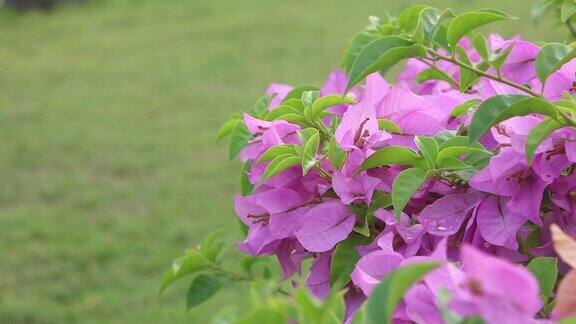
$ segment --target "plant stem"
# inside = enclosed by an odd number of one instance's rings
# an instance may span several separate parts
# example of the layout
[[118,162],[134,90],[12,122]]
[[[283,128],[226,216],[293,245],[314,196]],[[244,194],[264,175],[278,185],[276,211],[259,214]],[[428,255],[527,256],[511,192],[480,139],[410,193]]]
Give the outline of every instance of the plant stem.
[[313,166],[316,168],[316,169],[319,176],[330,182],[332,182],[332,176],[320,166],[318,162]]
[[431,49],[427,49],[430,54],[437,58],[454,64],[471,71],[479,75],[499,82],[515,88],[533,96],[538,97],[542,97],[540,94],[527,87],[521,85],[509,80],[503,78],[496,75],[491,74],[459,61],[452,57],[446,56]]

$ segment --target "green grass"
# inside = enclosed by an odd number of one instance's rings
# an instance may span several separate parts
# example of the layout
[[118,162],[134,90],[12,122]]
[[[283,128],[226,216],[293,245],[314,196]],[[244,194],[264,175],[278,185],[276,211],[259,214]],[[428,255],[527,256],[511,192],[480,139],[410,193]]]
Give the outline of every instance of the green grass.
[[[230,240],[239,239],[230,199],[237,190],[238,163],[228,162],[225,144],[213,145],[215,129],[230,113],[249,107],[272,80],[298,84],[319,84],[333,67],[337,67],[346,39],[366,24],[366,16],[387,10],[394,12],[414,1],[338,1],[174,0],[170,1],[111,1],[84,6],[62,8],[49,14],[0,15],[0,299],[0,323],[113,322],[122,323],[203,322],[221,308],[245,304],[245,289],[232,290],[187,315],[184,310],[185,284],[173,288],[159,301],[156,295],[162,273],[184,249],[196,243],[206,232],[222,227],[230,229],[225,236]],[[535,29],[529,18],[529,7],[526,0],[488,1],[428,1],[441,7],[451,6],[457,9],[496,7],[520,16],[522,20],[504,24],[507,36],[521,31],[535,41],[545,36],[560,40],[565,32],[552,32],[549,22]]]

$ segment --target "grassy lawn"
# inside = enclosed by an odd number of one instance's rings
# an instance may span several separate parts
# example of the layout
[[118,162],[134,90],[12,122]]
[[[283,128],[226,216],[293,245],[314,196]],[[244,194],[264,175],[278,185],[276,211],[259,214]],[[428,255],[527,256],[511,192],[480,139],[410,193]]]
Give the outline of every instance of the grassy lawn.
[[[213,145],[214,133],[221,122],[232,112],[248,107],[272,80],[298,84],[319,84],[332,68],[337,67],[344,44],[352,34],[366,24],[366,16],[388,10],[395,12],[415,1],[394,0],[334,1],[199,0],[145,1],[101,1],[89,6],[63,8],[49,14],[0,15],[0,290],[0,323],[45,323],[86,322],[148,323],[203,322],[218,310],[238,304],[246,295],[244,288],[226,293],[199,309],[186,314],[184,310],[185,284],[173,288],[159,301],[156,294],[162,274],[172,259],[211,230],[226,227],[228,240],[239,239],[230,198],[237,190],[239,163],[227,161],[226,144]],[[562,38],[564,31],[554,31],[547,22],[535,29],[529,17],[527,0],[485,1],[428,1],[430,5],[460,9],[496,7],[520,16],[521,20],[506,24],[507,36],[520,32],[535,40],[545,37]]]

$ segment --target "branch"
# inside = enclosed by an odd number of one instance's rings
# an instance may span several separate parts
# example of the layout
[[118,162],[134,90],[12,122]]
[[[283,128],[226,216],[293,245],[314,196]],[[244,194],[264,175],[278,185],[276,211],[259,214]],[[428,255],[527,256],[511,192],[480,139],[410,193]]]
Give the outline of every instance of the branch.
[[521,85],[509,80],[503,78],[497,75],[491,74],[459,61],[453,58],[439,53],[431,49],[427,49],[429,53],[437,58],[454,64],[471,71],[481,76],[494,80],[512,87],[522,91],[533,96],[538,97],[542,97],[540,94],[527,87]]

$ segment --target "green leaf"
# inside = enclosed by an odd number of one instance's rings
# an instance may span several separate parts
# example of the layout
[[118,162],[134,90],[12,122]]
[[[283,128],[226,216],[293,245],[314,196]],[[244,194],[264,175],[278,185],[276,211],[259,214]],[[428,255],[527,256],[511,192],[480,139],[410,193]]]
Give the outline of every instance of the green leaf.
[[286,323],[288,315],[286,310],[275,307],[261,307],[257,309],[249,313],[249,314],[234,322],[236,324],[247,324],[262,323],[260,324],[269,323]]
[[432,41],[436,27],[439,21],[440,17],[442,13],[436,8],[428,7],[421,11],[418,18],[418,22],[415,31],[413,39],[417,42],[421,44],[428,45]]
[[509,55],[513,49],[515,44],[513,43],[505,49],[497,53],[491,55],[490,61],[490,65],[494,67],[495,69],[499,70],[505,62]]
[[439,145],[441,145],[448,140],[453,138],[456,136],[457,132],[453,130],[444,130],[446,131],[442,131],[433,136],[433,137]]
[[322,308],[319,302],[311,295],[307,289],[302,286],[297,289],[294,298],[298,305],[298,316],[299,322],[304,323],[320,323],[322,315]]
[[361,258],[356,249],[357,246],[368,244],[370,240],[368,237],[354,233],[352,233],[347,239],[337,244],[332,257],[330,271],[330,286],[334,289],[339,289],[345,286],[350,280],[350,276],[355,267],[356,263]]
[[373,32],[360,32],[353,37],[348,45],[343,58],[342,64],[347,74],[351,70],[352,66],[358,55],[365,46],[380,37],[378,34]]
[[380,118],[379,120],[378,118],[379,129],[382,130],[392,133],[399,134],[403,134],[402,131],[398,125],[392,121],[388,120],[389,119]]
[[298,130],[298,135],[300,142],[302,146],[305,146],[308,141],[309,141],[311,137],[317,134],[318,134],[318,130],[314,128],[310,127],[308,128],[303,129],[299,131]]
[[[475,81],[479,79],[480,76],[473,71],[462,67],[459,68],[460,76],[460,86],[459,91],[464,92],[469,89],[469,88]],[[456,51],[458,54],[460,61],[470,66],[473,65],[466,52],[462,47],[456,45]]]
[[515,44],[509,45],[506,49],[502,50],[498,50],[497,53],[493,53],[490,49],[488,42],[485,36],[481,34],[477,34],[473,40],[475,49],[483,59],[487,63],[491,66],[498,70],[503,64],[512,50]]
[[492,153],[487,151],[483,149],[479,152],[469,152],[463,160],[466,164],[470,165],[476,170],[480,170],[484,168],[489,162],[492,156]]
[[[300,97],[297,98],[293,98],[283,101],[282,105],[290,106],[300,112],[301,115],[304,110],[304,105]],[[277,108],[273,110],[273,111],[277,109]]]
[[319,98],[320,92],[316,90],[311,90],[307,91],[304,91],[301,98],[305,108],[306,108],[310,109],[315,101]]
[[302,94],[306,91],[319,91],[318,87],[307,85],[303,86],[297,87],[291,90],[285,97],[283,101],[283,104],[287,102],[291,99],[296,99],[300,100],[302,96]]
[[172,264],[172,268],[165,273],[163,278],[161,284],[159,295],[168,287],[181,278],[188,275],[201,271],[205,269],[207,265],[207,261],[198,251],[194,250],[189,250],[185,255],[174,260]]
[[366,237],[370,237],[370,223],[373,222],[373,218],[369,217],[366,206],[362,205],[357,205],[353,204],[348,206],[349,210],[355,215],[357,216],[357,218],[362,220],[362,225],[353,227],[353,231]]
[[493,125],[510,118],[517,116],[524,116],[533,113],[537,113],[556,118],[558,114],[554,105],[544,99],[519,95],[498,95],[490,98],[479,105],[472,119],[469,129],[469,144],[478,141]]
[[416,42],[428,46],[432,44],[447,48],[446,39],[446,34],[447,28],[444,22],[454,17],[454,14],[450,8],[443,11],[442,12],[436,8],[428,7],[421,11],[418,19],[418,23],[415,30],[413,38]]
[[253,137],[246,127],[243,122],[237,122],[230,134],[229,153],[229,158],[232,159],[241,151],[246,147],[248,143]]
[[447,157],[441,160],[438,160],[437,164],[439,170],[457,170],[470,169],[474,167],[458,159],[453,157]]
[[413,151],[407,148],[398,146],[387,146],[377,151],[371,155],[360,165],[359,169],[360,171],[374,168],[386,165],[395,165],[393,164],[416,166],[425,166],[425,159],[418,155]]
[[439,165],[446,164],[445,160],[452,158],[459,159],[462,155],[467,154],[475,153],[480,154],[484,154],[491,158],[492,154],[490,152],[482,149],[475,148],[467,146],[451,146],[443,149],[439,152],[437,160]]
[[531,163],[534,157],[534,154],[537,148],[543,140],[547,138],[551,133],[565,126],[561,123],[551,118],[547,118],[533,128],[528,135],[526,140],[525,151],[526,157],[528,162]]
[[439,80],[444,81],[452,85],[455,85],[455,82],[449,75],[435,67],[431,67],[430,69],[425,70],[421,72],[417,75],[415,80],[420,83],[430,80]]
[[543,47],[538,54],[535,61],[537,74],[544,87],[545,83],[549,76],[561,68],[565,64],[576,57],[576,49],[559,43],[550,43]]
[[253,106],[249,109],[248,114],[254,117],[259,119],[263,119],[268,112],[268,106],[270,102],[271,98],[267,96],[263,96],[257,100]]
[[224,233],[224,229],[220,229],[212,232],[206,235],[202,240],[200,244],[198,249],[201,255],[207,260],[212,263],[219,264],[226,244],[220,239]]
[[460,323],[463,324],[486,324],[486,323],[481,317],[475,316],[471,316],[466,318]]
[[516,19],[516,18],[497,10],[489,9],[483,9],[477,11],[467,12],[460,15],[453,19],[448,26],[447,35],[448,43],[452,49],[462,37],[474,30],[487,24],[494,22],[503,20]]
[[478,53],[484,61],[489,61],[489,59],[491,51],[488,44],[486,37],[482,34],[478,34],[474,37],[473,41],[474,47]]
[[[447,25],[445,24],[439,24],[437,27],[433,41],[433,42],[436,46],[433,47],[435,48],[439,47],[445,49],[448,53],[452,53],[453,51],[448,44],[447,37]],[[442,16],[440,19],[443,20]]]
[[452,110],[451,115],[453,117],[459,117],[466,113],[469,109],[478,105],[482,102],[480,99],[472,99],[470,100],[465,102],[457,106]]
[[254,266],[259,263],[268,262],[268,259],[260,257],[251,256],[249,255],[244,255],[240,261],[240,264],[243,271],[250,276],[253,276]]
[[344,291],[339,292],[335,293],[325,302],[323,315],[320,323],[335,324],[340,324],[344,322],[346,307],[344,299]]
[[391,323],[394,310],[405,294],[413,285],[429,272],[437,268],[440,265],[436,263],[418,263],[401,267],[385,277],[383,281],[376,285],[372,291],[370,298],[365,302],[365,323],[370,324]]
[[553,257],[539,257],[532,260],[527,266],[528,270],[535,276],[539,283],[540,289],[540,294],[546,296],[546,299],[552,295],[556,282],[558,276],[557,259]]
[[238,122],[242,122],[241,121],[237,116],[236,118],[232,118],[224,123],[218,131],[216,137],[216,141],[218,141],[229,135],[232,131]]
[[251,164],[250,161],[247,161],[243,164],[241,172],[240,177],[241,195],[244,196],[251,194],[253,190],[253,185],[250,183],[247,172],[249,172],[251,168]]
[[310,169],[317,163],[316,159],[316,155],[319,147],[320,138],[318,132],[310,137],[304,146],[302,157],[302,170],[304,175],[307,174]]
[[326,109],[330,107],[342,104],[356,104],[356,101],[352,98],[337,94],[332,94],[325,96],[318,99],[312,104],[311,110],[311,114],[312,118],[316,117],[322,112]]
[[279,118],[275,118],[279,120],[284,120],[294,124],[305,125],[306,123],[305,118],[301,115],[292,113],[288,113],[278,117]]
[[576,12],[576,4],[574,0],[564,0],[561,11],[561,21],[564,23],[568,21]]
[[371,202],[367,210],[367,217],[372,217],[378,209],[385,208],[392,206],[391,194],[379,190],[375,190],[372,196]]
[[208,300],[218,292],[223,286],[225,282],[225,278],[220,274],[201,274],[196,276],[189,286],[187,294],[187,308],[188,310],[195,307]]
[[486,150],[484,146],[477,142],[470,144],[469,143],[468,137],[458,135],[445,140],[441,145],[440,143],[439,150],[441,151],[449,147],[460,146],[468,146],[482,150]]
[[332,137],[329,143],[328,152],[328,156],[331,163],[333,167],[339,170],[341,169],[343,165],[347,155],[347,152],[342,149],[337,142],[334,137]]
[[266,168],[261,179],[260,184],[266,181],[275,175],[293,166],[297,165],[301,163],[301,157],[291,154],[284,154],[279,156],[278,156],[272,160]]
[[392,183],[392,200],[395,212],[397,218],[399,218],[408,201],[426,180],[428,173],[419,168],[409,168],[399,173]]
[[396,18],[399,27],[403,30],[408,33],[412,33],[416,27],[418,23],[420,14],[423,10],[430,7],[423,5],[414,5],[407,8],[400,13]]
[[272,147],[262,154],[258,161],[259,162],[267,161],[272,160],[278,156],[280,155],[287,154],[297,155],[297,153],[294,145],[293,144],[290,144],[286,145],[274,146]]
[[347,87],[347,91],[368,75],[374,72],[381,71],[385,72],[388,69],[402,60],[413,57],[425,57],[426,51],[421,45],[415,44],[411,41],[398,36],[388,36],[374,41],[365,46],[359,54],[352,67],[349,73],[349,82]]
[[352,322],[351,324],[364,324],[369,323],[366,318],[366,312],[365,307],[361,307],[361,308],[357,310],[355,314],[353,315]]
[[296,108],[293,107],[285,104],[281,104],[283,105],[278,106],[267,115],[266,119],[269,121],[277,120],[278,119],[282,116],[288,114],[293,114],[297,115],[302,116],[302,112]]
[[430,168],[433,168],[435,162],[438,156],[438,150],[439,150],[437,142],[433,138],[424,136],[417,135],[414,140],[419,149],[421,153],[425,158]]
[[550,9],[554,7],[555,3],[558,0],[543,0],[545,1],[540,1],[533,7],[531,11],[531,15],[535,22],[542,16],[547,13]]

